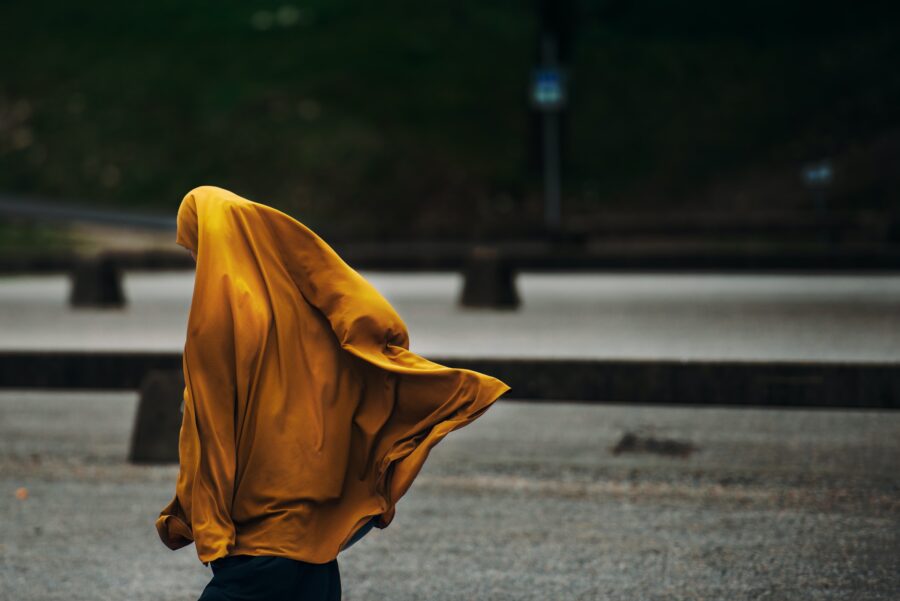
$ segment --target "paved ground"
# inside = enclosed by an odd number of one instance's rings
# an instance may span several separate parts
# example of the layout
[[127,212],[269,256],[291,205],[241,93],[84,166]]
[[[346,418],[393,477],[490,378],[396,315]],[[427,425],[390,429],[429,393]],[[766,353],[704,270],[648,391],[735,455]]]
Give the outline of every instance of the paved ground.
[[[897,600],[900,581],[900,413],[605,406],[500,402],[475,423],[450,435],[434,451],[389,528],[373,532],[339,558],[346,601],[536,600]],[[55,393],[3,391],[0,400],[0,601],[192,601],[211,577],[191,546],[172,553],[159,542],[152,523],[174,490],[176,466],[133,467],[124,461],[137,398],[129,393]],[[625,432],[694,444],[697,450],[685,457],[611,451]],[[27,487],[28,498],[18,499],[15,492]]]
[[[389,299],[409,326],[412,349],[426,356],[574,357],[876,361],[900,361],[900,276],[824,276],[520,274],[517,279],[524,306],[516,312],[463,309],[456,306],[462,279],[456,274],[391,274],[366,272],[365,276]],[[0,348],[182,350],[194,274],[182,273],[133,274],[126,278],[126,289],[132,305],[121,311],[72,310],[66,305],[69,283],[65,276],[0,277]]]

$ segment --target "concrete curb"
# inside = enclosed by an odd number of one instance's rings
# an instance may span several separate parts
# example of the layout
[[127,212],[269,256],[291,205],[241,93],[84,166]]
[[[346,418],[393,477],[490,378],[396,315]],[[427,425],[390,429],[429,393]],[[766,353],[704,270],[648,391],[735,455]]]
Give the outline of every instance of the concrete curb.
[[[512,386],[506,397],[517,400],[682,405],[806,407],[900,409],[900,363],[855,363],[677,360],[549,359],[430,357],[433,361],[449,366],[475,370],[497,377]],[[0,388],[87,389],[139,389],[145,374],[152,370],[181,370],[181,355],[177,353],[19,351],[1,351],[0,356]]]

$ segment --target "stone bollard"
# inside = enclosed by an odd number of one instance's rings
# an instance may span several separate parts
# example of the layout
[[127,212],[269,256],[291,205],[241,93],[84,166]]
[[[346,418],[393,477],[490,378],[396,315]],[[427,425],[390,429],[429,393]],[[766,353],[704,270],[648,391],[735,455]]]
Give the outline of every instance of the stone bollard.
[[466,262],[464,276],[464,286],[460,302],[462,306],[501,309],[513,309],[519,307],[520,301],[515,284],[515,274],[511,265],[495,247],[481,246],[474,246]]
[[132,433],[129,461],[133,463],[170,463],[179,461],[178,446],[181,422],[184,387],[183,371],[179,370],[150,370],[141,381],[140,398]]
[[94,257],[85,257],[78,260],[74,270],[71,275],[72,281],[72,287],[70,297],[70,305],[76,307],[121,307],[126,303],[121,280],[121,275],[113,259],[109,256],[101,255]]

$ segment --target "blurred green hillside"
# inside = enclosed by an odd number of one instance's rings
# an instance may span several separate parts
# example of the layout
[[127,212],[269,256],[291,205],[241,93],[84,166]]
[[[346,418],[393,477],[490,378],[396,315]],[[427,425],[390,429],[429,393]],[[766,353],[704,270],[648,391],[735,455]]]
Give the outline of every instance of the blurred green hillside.
[[[282,208],[311,225],[355,235],[472,234],[521,226],[540,218],[540,179],[527,94],[538,29],[535,5],[492,0],[372,3],[340,0],[294,3],[255,1],[72,2],[37,0],[0,3],[0,191],[173,211],[187,189],[213,183]],[[897,7],[866,4],[762,1],[742,4],[642,0],[577,3],[571,69],[571,107],[567,114],[564,153],[565,209],[569,215],[615,210],[809,208],[813,204],[797,175],[804,162],[832,158],[837,176],[828,202],[839,208],[883,208],[900,204],[900,81]]]

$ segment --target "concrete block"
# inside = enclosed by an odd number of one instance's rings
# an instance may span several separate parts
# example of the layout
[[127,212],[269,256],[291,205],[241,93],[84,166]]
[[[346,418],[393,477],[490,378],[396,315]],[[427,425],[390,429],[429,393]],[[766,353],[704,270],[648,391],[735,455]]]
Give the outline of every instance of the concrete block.
[[153,370],[148,372],[141,382],[140,399],[133,427],[129,459],[133,463],[178,463],[178,445],[181,422],[184,386],[183,371],[179,370]]
[[464,286],[460,301],[461,306],[501,309],[513,309],[518,307],[520,302],[515,283],[515,272],[510,262],[495,247],[476,246],[471,252],[466,262],[464,272]]
[[76,307],[91,307],[112,308],[124,306],[125,301],[120,272],[113,259],[107,256],[102,255],[95,257],[87,257],[78,259],[71,274],[72,280],[72,287],[70,297],[70,305]]

